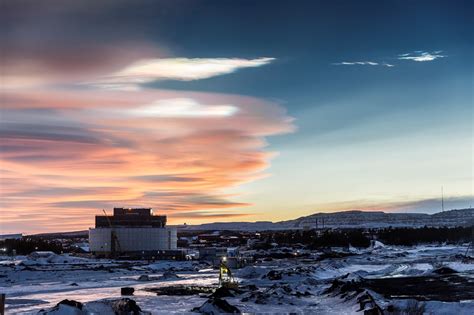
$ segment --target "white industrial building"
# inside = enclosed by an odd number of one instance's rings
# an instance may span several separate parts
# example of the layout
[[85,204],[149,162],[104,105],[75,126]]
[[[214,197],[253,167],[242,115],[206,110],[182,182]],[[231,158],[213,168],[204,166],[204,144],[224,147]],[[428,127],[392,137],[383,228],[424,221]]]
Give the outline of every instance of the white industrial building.
[[177,232],[175,228],[166,227],[166,216],[155,216],[150,208],[142,208],[138,209],[126,208],[114,208],[114,216],[96,216],[96,227],[89,229],[89,239],[90,251],[98,256],[134,255],[132,254],[151,256],[156,256],[163,252],[177,250]]

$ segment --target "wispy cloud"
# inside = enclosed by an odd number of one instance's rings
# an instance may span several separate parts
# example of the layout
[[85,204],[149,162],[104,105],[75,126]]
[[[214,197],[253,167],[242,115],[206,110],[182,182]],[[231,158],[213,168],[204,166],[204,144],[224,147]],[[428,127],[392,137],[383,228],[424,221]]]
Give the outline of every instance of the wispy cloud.
[[410,60],[418,62],[434,61],[434,60],[447,57],[446,55],[441,55],[442,51],[435,51],[431,52],[421,51],[417,51],[410,53],[406,53],[398,55],[398,59],[401,60]]
[[231,116],[237,113],[239,109],[238,106],[227,104],[220,104],[212,105],[202,104],[191,98],[180,97],[176,98],[169,98],[156,100],[148,104],[138,106],[134,108],[122,109],[87,109],[86,112],[93,115],[112,116],[119,118],[126,118],[130,117],[137,118],[141,117],[144,118],[206,118]]
[[259,67],[272,62],[275,58],[262,57],[254,59],[226,58],[168,58],[143,60],[135,62],[119,71],[87,83],[94,86],[107,89],[112,89],[129,90],[138,89],[140,85],[159,80],[170,80],[189,81],[209,78],[221,75],[232,73],[243,68]]
[[[266,137],[294,131],[293,120],[278,103],[255,98],[236,95],[150,88],[147,84],[158,80],[192,81],[229,74],[247,68],[257,68],[273,62],[274,58],[237,57],[233,58],[178,58],[163,44],[145,40],[125,30],[106,35],[107,41],[97,40],[100,27],[82,24],[70,30],[57,29],[57,24],[50,28],[38,12],[45,10],[40,5],[22,18],[11,16],[12,26],[18,26],[18,20],[26,20],[20,25],[22,36],[9,36],[2,50],[2,94],[0,136],[0,200],[2,232],[33,232],[87,228],[93,224],[93,216],[99,209],[117,206],[150,206],[165,214],[201,212],[201,216],[195,216],[196,221],[241,215],[227,210],[250,205],[245,202],[233,201],[235,195],[226,194],[227,190],[262,177],[274,153],[267,150]],[[54,14],[54,20],[65,27],[78,17],[74,11],[66,18],[57,17],[65,8]],[[78,33],[72,30],[77,28],[92,30]],[[123,91],[139,89],[139,94]],[[19,6],[21,13],[27,8]]]
[[[395,59],[402,60],[410,60],[418,62],[425,62],[447,57],[448,56],[441,53],[444,51],[439,50],[437,51],[428,52],[426,51],[415,51],[408,53],[399,54]],[[342,62],[334,63],[331,65],[342,66],[376,66],[391,67],[395,67],[395,64],[385,62],[371,61],[344,61]]]
[[394,67],[394,65],[383,62],[382,63],[370,61],[354,61],[350,62],[344,61],[345,62],[333,63],[333,65],[341,66],[339,65],[362,65],[377,66]]
[[[167,214],[205,210],[210,211],[208,215],[194,218],[211,219],[226,216],[219,214],[213,217],[210,212],[249,205],[241,202],[233,202],[233,195],[226,195],[225,190],[262,177],[273,154],[265,149],[267,136],[291,132],[293,128],[292,120],[278,104],[250,97],[212,93],[144,89],[139,93],[129,93],[124,91],[84,90],[40,90],[6,91],[2,112],[8,122],[1,125],[0,170],[3,185],[1,191],[2,221],[12,232],[19,227],[33,231],[60,230],[74,217],[76,230],[92,225],[94,209],[109,208],[120,205],[135,206],[147,205]],[[31,217],[35,218],[34,222],[26,222]]]
[[128,112],[134,116],[149,117],[166,117],[170,118],[175,117],[175,118],[182,117],[219,117],[230,116],[237,112],[238,108],[232,105],[207,105],[201,104],[194,99],[186,98],[173,98],[175,99],[159,100],[150,104],[129,110]]

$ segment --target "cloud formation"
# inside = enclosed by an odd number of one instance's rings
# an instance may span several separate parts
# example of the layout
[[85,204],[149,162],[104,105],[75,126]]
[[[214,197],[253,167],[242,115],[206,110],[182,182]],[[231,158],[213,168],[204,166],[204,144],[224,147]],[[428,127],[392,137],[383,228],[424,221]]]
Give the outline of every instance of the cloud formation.
[[129,90],[138,89],[140,85],[152,82],[158,80],[172,80],[189,81],[209,78],[234,72],[241,68],[258,67],[267,64],[276,59],[265,57],[254,59],[226,58],[169,58],[140,60],[116,72],[89,83],[88,84],[107,89],[125,89]]
[[[2,106],[0,175],[2,179],[1,203],[2,211],[2,224],[15,231],[24,230],[39,231],[87,228],[93,224],[93,217],[102,208],[117,206],[152,206],[159,212],[168,214],[246,206],[246,203],[232,202],[232,196],[225,194],[226,189],[260,178],[273,153],[265,151],[265,137],[293,131],[292,120],[278,104],[250,97],[212,93],[160,90],[144,90],[137,92],[92,90],[27,90],[4,91],[6,102]],[[68,222],[74,222],[74,226],[68,227]],[[207,218],[219,218],[218,214]]]
[[[147,32],[134,22],[138,14],[131,14],[123,21],[123,7],[116,4],[93,3],[58,6],[37,5],[27,6],[10,1],[4,8],[0,21],[2,40],[2,99],[0,121],[0,205],[2,212],[0,229],[4,232],[32,232],[83,229],[93,225],[94,216],[103,208],[109,209],[115,206],[150,206],[162,214],[191,213],[197,210],[208,210],[206,218],[237,216],[241,214],[225,212],[230,208],[247,206],[247,202],[237,202],[227,192],[230,188],[262,177],[274,153],[266,150],[266,137],[291,132],[294,127],[284,108],[273,102],[246,96],[151,89],[145,84],[159,80],[191,81],[229,74],[242,69],[260,67],[273,62],[275,58],[177,58],[166,45],[155,38],[151,41],[142,35]],[[161,21],[174,14],[181,14],[183,7],[190,8],[189,4],[181,5],[174,1],[164,3],[154,17]],[[120,28],[107,18],[121,15]],[[127,9],[142,12],[143,6],[130,4]],[[153,31],[161,29],[153,22]]]
[[196,100],[188,98],[175,98],[173,99],[159,100],[147,105],[141,106],[124,112],[124,114],[141,117],[166,117],[170,118],[189,117],[209,117],[230,116],[234,114],[238,111],[238,107],[231,105],[204,105],[197,102]]
[[399,60],[410,60],[418,62],[422,62],[433,61],[440,58],[444,58],[448,56],[444,55],[441,55],[442,51],[427,52],[421,51],[416,51],[412,53],[408,53],[400,54],[398,57]]
[[[397,59],[400,60],[409,60],[419,62],[435,61],[436,59],[448,57],[445,55],[441,55],[442,51],[435,51],[431,52],[421,51],[415,51],[411,53],[398,54]],[[385,62],[367,61],[344,61],[342,62],[334,63],[331,65],[342,66],[346,65],[349,66],[359,65],[364,66],[378,66],[391,67],[395,67],[395,65],[390,63]]]
[[393,64],[389,64],[384,62],[382,63],[370,61],[355,61],[351,62],[343,61],[345,62],[333,63],[333,65],[364,65],[377,66],[394,67],[394,65]]

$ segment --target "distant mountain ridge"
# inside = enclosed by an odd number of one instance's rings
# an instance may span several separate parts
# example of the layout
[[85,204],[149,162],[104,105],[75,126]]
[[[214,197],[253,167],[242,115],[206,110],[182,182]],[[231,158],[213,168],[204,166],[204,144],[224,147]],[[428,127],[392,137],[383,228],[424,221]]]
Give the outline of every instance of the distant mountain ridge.
[[[417,227],[428,226],[441,227],[470,226],[474,225],[474,209],[470,208],[466,209],[456,209],[432,214],[420,213],[386,213],[382,211],[374,211],[352,210],[329,213],[318,213],[291,220],[275,222],[268,221],[246,222],[224,222],[208,223],[197,225],[174,225],[179,231],[194,230],[230,230],[253,231],[276,230],[286,230],[312,228],[380,228],[392,226],[393,227]],[[41,233],[36,236],[51,237],[61,236],[70,237],[87,237],[89,231],[85,230],[84,231]]]
[[438,227],[445,226],[449,227],[474,225],[474,209],[456,209],[432,214],[420,213],[388,213],[381,211],[371,211],[353,210],[330,213],[318,213],[291,220],[275,222],[266,221],[250,222],[220,222],[195,225],[177,226],[179,230],[235,230],[250,231],[273,230],[316,228],[380,228],[392,226],[393,227],[412,227],[431,226]]

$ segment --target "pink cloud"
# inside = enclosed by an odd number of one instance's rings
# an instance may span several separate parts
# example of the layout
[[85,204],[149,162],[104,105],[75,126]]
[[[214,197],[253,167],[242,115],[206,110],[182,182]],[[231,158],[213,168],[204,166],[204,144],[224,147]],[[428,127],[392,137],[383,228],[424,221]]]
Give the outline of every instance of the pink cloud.
[[[145,29],[125,20],[111,26],[103,17],[123,12],[121,4],[97,2],[87,4],[76,2],[66,5],[23,4],[16,2],[6,3],[4,18],[0,20],[2,40],[2,95],[0,133],[0,200],[2,211],[0,226],[3,233],[82,229],[92,225],[95,216],[101,209],[116,206],[153,206],[159,212],[171,213],[221,209],[246,206],[246,202],[234,202],[227,189],[263,177],[273,153],[266,150],[266,137],[293,131],[292,120],[278,104],[250,97],[226,94],[144,89],[143,84],[158,80],[193,80],[224,75],[250,67],[258,67],[273,62],[274,58],[216,58],[176,56],[161,42],[147,38]],[[162,9],[156,16],[165,19],[191,9],[194,5],[171,2],[161,3]],[[139,93],[104,89],[103,84],[139,88]]]
[[[3,215],[2,224],[20,231],[24,228],[32,231],[61,230],[70,219],[75,219],[77,229],[85,228],[93,224],[93,216],[101,207],[126,206],[150,206],[169,214],[197,210],[222,209],[245,206],[245,203],[236,203],[225,193],[226,189],[262,177],[273,153],[265,150],[265,137],[293,131],[292,120],[278,104],[250,97],[212,93],[182,92],[163,90],[147,90],[136,92],[85,90],[24,90],[20,91],[7,91],[3,112],[7,122],[0,127],[2,137],[1,166],[5,173],[2,179],[9,182],[1,192]],[[154,103],[174,105],[176,99],[193,100],[195,112],[204,108],[203,115],[154,115],[135,115],[132,110]],[[206,115],[210,109],[223,104],[237,109],[226,115]]]

